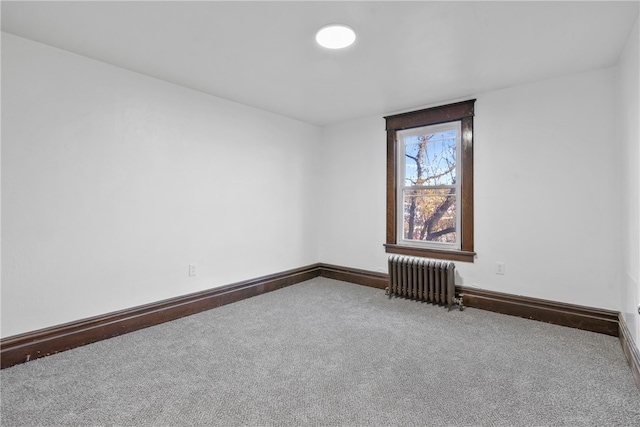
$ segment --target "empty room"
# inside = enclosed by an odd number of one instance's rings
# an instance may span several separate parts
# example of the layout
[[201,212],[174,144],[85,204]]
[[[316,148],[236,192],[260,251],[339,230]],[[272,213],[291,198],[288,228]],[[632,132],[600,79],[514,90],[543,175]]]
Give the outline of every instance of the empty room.
[[312,426],[477,426],[640,426],[640,1],[386,1],[1,1],[1,183],[0,424],[8,426]]

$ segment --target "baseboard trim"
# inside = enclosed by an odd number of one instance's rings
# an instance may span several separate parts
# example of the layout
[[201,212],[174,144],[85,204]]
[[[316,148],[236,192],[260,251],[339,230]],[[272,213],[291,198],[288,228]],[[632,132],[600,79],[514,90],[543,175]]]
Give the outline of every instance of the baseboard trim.
[[[0,364],[2,369],[31,360],[169,321],[272,291],[320,276],[384,290],[388,283],[388,274],[328,264],[318,263],[307,266],[162,301],[10,337],[0,340]],[[625,324],[619,321],[618,312],[484,290],[456,285],[456,293],[463,298],[464,306],[477,308],[620,337],[621,341],[637,382],[640,381],[640,357]]]
[[[552,301],[484,290],[457,285],[456,294],[463,297],[464,306],[476,308],[545,322],[619,337],[618,312],[613,311]],[[388,287],[388,274],[327,264],[319,264],[322,276],[381,289]]]
[[320,263],[319,265],[320,275],[324,277],[381,289],[385,289],[388,285],[388,275],[385,273],[381,273],[328,264]]
[[619,336],[618,312],[610,310],[601,309],[558,302],[479,289],[462,286],[456,286],[456,291],[463,299],[463,306],[471,307],[545,322],[615,336]]
[[308,266],[286,271],[162,301],[52,327],[9,337],[0,340],[0,364],[2,369],[42,357],[166,322],[275,290],[311,279],[320,275],[319,263]]
[[633,375],[634,381],[639,391],[640,389],[640,352],[629,330],[623,315],[619,314],[619,328],[620,330],[619,334],[620,342]]

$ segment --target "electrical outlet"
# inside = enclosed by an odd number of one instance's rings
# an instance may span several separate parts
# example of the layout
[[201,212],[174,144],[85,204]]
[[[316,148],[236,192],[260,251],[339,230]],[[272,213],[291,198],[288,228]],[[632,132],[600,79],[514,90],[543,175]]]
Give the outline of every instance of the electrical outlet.
[[505,263],[503,262],[496,262],[495,274],[504,275],[505,273]]
[[198,275],[197,274],[197,265],[195,264],[189,264],[189,267],[188,274],[190,277]]

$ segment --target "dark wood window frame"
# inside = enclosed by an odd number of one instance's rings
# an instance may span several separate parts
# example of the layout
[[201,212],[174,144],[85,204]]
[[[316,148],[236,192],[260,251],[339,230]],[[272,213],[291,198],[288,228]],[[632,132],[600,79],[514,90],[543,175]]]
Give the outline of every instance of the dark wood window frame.
[[[475,257],[474,246],[473,195],[473,123],[475,99],[466,101],[385,117],[387,136],[387,184],[386,241],[385,248],[387,253],[392,253],[468,262],[473,262]],[[445,250],[410,246],[398,244],[396,211],[397,191],[397,132],[401,130],[444,123],[455,121],[461,121],[461,144],[462,148],[461,159],[461,231],[461,250]]]

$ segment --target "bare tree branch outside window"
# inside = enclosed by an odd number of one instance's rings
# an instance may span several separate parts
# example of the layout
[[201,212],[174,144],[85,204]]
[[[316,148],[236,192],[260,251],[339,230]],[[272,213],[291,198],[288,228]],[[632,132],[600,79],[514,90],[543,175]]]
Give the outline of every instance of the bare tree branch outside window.
[[450,243],[456,243],[456,135],[454,130],[444,132],[407,137],[405,141],[405,167],[404,214],[404,239]]

